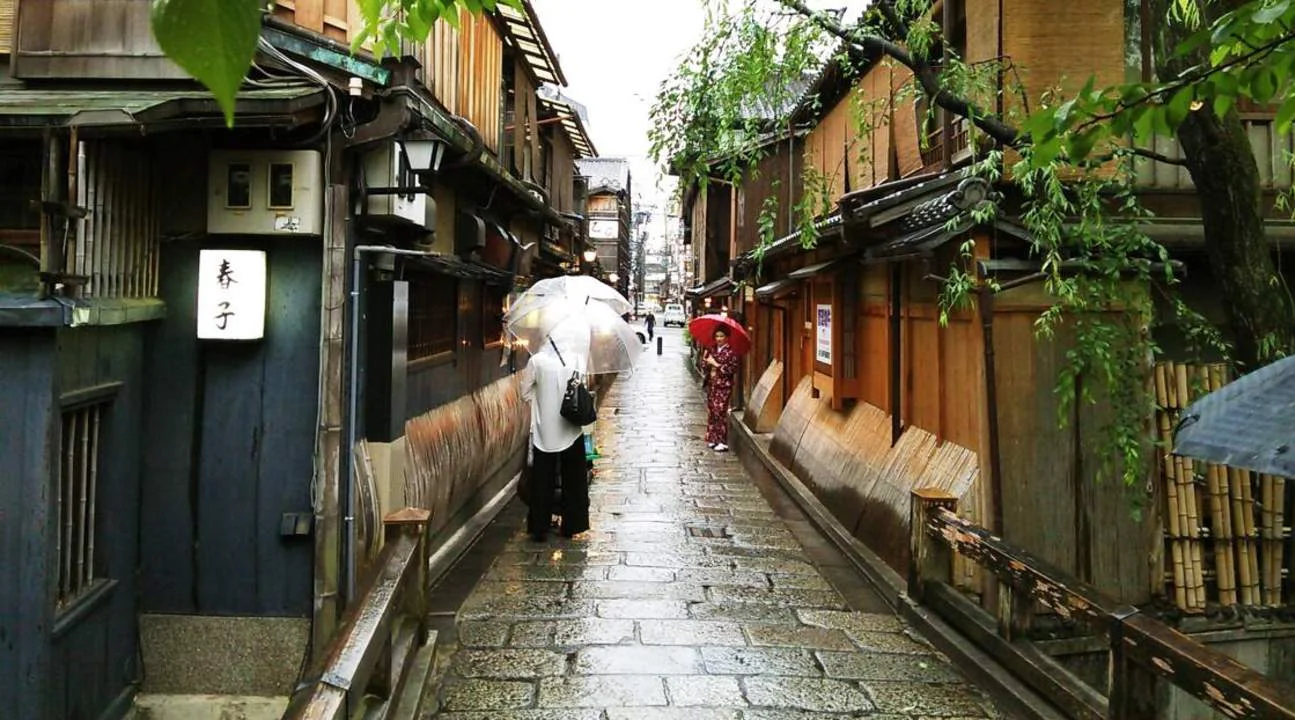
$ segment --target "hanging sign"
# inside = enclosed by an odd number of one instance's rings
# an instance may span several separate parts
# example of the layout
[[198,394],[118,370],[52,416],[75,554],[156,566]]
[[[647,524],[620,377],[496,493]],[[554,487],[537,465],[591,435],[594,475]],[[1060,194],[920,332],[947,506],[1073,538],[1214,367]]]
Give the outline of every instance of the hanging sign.
[[221,250],[205,249],[200,251],[196,319],[197,338],[217,340],[254,340],[264,338],[267,284],[266,252],[254,250]]
[[588,234],[591,239],[615,239],[619,238],[619,221],[614,219],[606,220],[597,219],[590,220]]
[[816,332],[816,343],[815,360],[820,363],[830,365],[832,361],[832,304],[817,304],[816,309],[816,318],[815,322]]

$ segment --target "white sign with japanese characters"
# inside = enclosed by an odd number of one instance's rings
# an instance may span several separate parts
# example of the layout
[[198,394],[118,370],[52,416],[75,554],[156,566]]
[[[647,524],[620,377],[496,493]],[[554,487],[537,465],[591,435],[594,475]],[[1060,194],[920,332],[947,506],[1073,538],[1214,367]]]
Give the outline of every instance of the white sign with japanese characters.
[[832,361],[832,304],[817,304],[816,309],[816,318],[815,322],[816,332],[816,341],[815,360],[820,363],[830,365]]
[[589,223],[589,237],[593,239],[617,239],[619,236],[619,220],[591,220]]
[[217,340],[255,340],[263,338],[264,333],[267,292],[267,260],[265,251],[251,250],[223,250],[205,249],[200,251],[196,319],[197,338]]

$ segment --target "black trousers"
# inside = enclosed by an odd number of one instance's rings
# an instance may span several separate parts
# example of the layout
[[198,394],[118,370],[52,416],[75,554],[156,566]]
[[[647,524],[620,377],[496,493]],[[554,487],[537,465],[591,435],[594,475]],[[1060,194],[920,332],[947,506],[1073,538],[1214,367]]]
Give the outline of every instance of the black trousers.
[[557,453],[544,452],[533,447],[533,462],[529,491],[530,499],[527,528],[531,535],[542,534],[549,529],[554,511],[553,502],[554,492],[559,476],[561,481],[561,534],[571,536],[589,529],[588,470],[585,455],[584,439],[581,435],[569,448]]

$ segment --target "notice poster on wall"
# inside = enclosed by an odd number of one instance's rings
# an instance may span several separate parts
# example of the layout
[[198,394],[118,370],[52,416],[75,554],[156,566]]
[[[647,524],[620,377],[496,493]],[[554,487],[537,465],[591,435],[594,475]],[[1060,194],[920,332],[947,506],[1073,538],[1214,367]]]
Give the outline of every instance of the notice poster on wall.
[[828,304],[817,304],[816,309],[816,318],[815,322],[816,332],[816,345],[815,358],[816,362],[830,365],[832,361],[832,306]]
[[267,293],[267,260],[265,251],[202,249],[200,253],[197,298],[197,337],[201,339],[222,340],[254,340],[263,338],[264,333]]

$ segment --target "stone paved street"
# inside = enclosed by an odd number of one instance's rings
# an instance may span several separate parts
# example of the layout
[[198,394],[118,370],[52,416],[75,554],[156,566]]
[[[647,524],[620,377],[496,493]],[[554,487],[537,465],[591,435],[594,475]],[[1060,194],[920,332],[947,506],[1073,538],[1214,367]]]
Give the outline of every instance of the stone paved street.
[[497,522],[511,523],[506,543],[456,614],[456,629],[431,708],[446,720],[668,720],[808,720],[812,718],[998,718],[992,704],[874,598],[846,600],[851,593],[812,554],[732,453],[714,454],[701,441],[705,413],[699,389],[685,368],[681,333],[666,330],[666,353],[645,353],[634,376],[619,378],[600,410],[599,441],[603,454],[592,487],[592,529],[587,538],[537,544],[525,535],[519,513],[505,513]]

